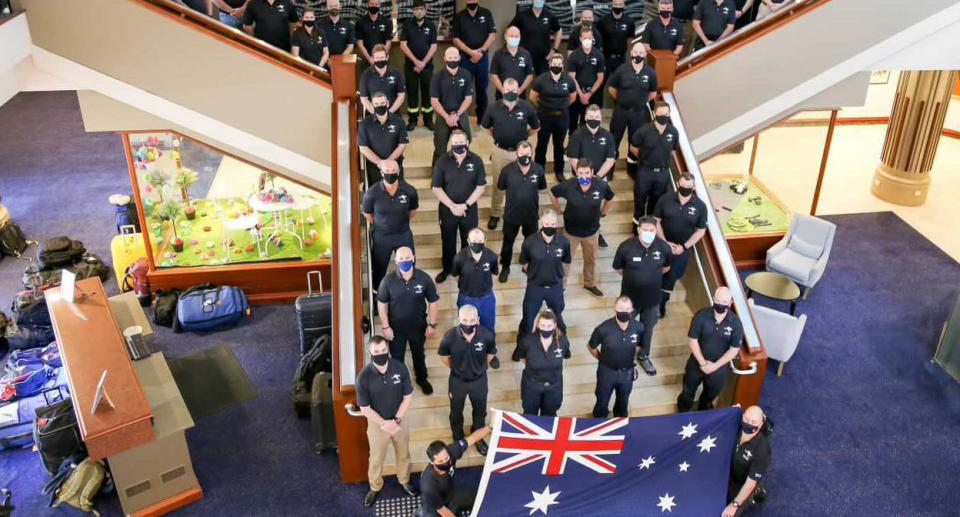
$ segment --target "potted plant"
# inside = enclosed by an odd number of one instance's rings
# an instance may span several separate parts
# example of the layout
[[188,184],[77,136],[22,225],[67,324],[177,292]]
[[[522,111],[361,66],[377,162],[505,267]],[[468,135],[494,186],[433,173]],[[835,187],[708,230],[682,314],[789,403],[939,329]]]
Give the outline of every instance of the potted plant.
[[186,219],[190,220],[194,220],[196,215],[196,209],[193,205],[189,205],[185,207],[184,212]]
[[163,171],[158,169],[146,174],[144,178],[147,182],[157,193],[159,197],[159,201],[163,204],[163,189],[166,185],[169,179],[169,175]]
[[189,186],[196,182],[198,178],[197,173],[187,168],[180,168],[174,176],[174,184],[180,188],[182,200],[186,203],[190,202],[188,191]]
[[178,237],[176,220],[180,213],[181,209],[181,203],[171,200],[163,203],[159,208],[158,213],[161,217],[170,221],[174,236],[173,245],[175,251],[180,252],[183,250],[183,241]]

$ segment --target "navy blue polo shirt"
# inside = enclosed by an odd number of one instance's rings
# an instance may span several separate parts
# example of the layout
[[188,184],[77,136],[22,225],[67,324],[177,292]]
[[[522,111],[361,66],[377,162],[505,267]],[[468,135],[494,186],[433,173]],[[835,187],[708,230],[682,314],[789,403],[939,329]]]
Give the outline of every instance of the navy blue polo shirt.
[[395,417],[404,397],[412,394],[413,389],[409,371],[404,363],[391,358],[387,364],[387,368],[383,374],[372,363],[365,366],[357,376],[356,384],[357,406],[362,407],[371,407],[382,419],[389,420]]
[[534,80],[531,89],[539,94],[539,108],[542,110],[552,111],[565,110],[569,108],[570,104],[569,96],[577,91],[577,86],[573,79],[566,73],[562,72],[557,80],[553,79],[551,72],[548,71],[543,73]]
[[335,24],[328,16],[318,20],[318,27],[322,30],[326,37],[330,55],[342,55],[347,46],[355,43],[355,33],[353,24],[340,17]]
[[364,118],[358,126],[357,137],[358,146],[368,147],[379,157],[384,159],[391,155],[398,146],[409,142],[406,126],[401,117],[395,113],[388,112],[387,117],[382,124],[375,114],[371,114]]
[[594,134],[586,125],[581,125],[569,138],[566,148],[566,156],[570,158],[585,159],[589,160],[596,174],[607,159],[617,159],[618,153],[612,133],[603,127],[599,127]]
[[325,36],[322,30],[315,28],[309,33],[305,28],[301,27],[294,32],[291,38],[291,47],[299,47],[299,57],[311,63],[318,65],[323,56],[323,51],[327,45]]
[[628,296],[634,301],[635,310],[640,311],[647,307],[658,305],[661,299],[663,268],[667,266],[671,251],[667,243],[657,237],[649,247],[644,247],[638,237],[633,237],[622,242],[616,251],[612,267],[617,270],[622,270],[621,294]]
[[276,47],[286,51],[290,51],[290,24],[300,21],[294,5],[290,0],[276,0],[271,4],[265,0],[251,0],[247,5],[242,24],[246,26],[254,25],[254,36]]
[[569,240],[558,231],[547,244],[541,231],[524,238],[521,248],[519,259],[520,264],[527,267],[527,277],[528,285],[532,284],[542,287],[557,286],[562,282],[564,274],[564,264],[571,264],[572,258]]
[[539,192],[546,189],[547,184],[543,168],[538,164],[532,161],[525,174],[521,169],[518,162],[513,162],[504,167],[500,172],[497,182],[497,189],[506,191],[506,198],[504,214],[504,220],[513,224],[522,224],[536,221],[539,213]]
[[707,216],[707,208],[705,203],[693,193],[690,198],[685,204],[681,204],[678,193],[665,193],[657,202],[654,209],[653,215],[659,219],[665,236],[668,241],[682,245],[698,230],[706,228]]
[[719,360],[730,348],[740,348],[743,338],[743,329],[739,318],[732,310],[728,310],[721,321],[717,323],[712,306],[701,309],[694,315],[689,328],[688,337],[697,340],[704,358],[712,362]]
[[540,126],[540,120],[534,107],[528,102],[522,99],[518,99],[512,108],[508,108],[505,101],[498,101],[485,110],[481,123],[482,128],[492,129],[495,145],[505,149],[515,149],[518,143],[527,139],[529,129],[539,130]]
[[362,202],[362,209],[364,214],[372,214],[374,219],[373,228],[374,234],[390,235],[409,231],[410,211],[418,209],[419,205],[417,190],[413,186],[402,180],[398,180],[397,189],[392,196],[388,193],[382,181],[378,182],[371,186],[365,191]]
[[577,178],[568,179],[552,187],[551,192],[554,197],[567,199],[566,205],[563,212],[565,232],[576,237],[590,237],[599,231],[603,203],[614,198],[614,192],[605,180],[594,177],[592,183],[585,192],[579,184]]
[[492,12],[488,9],[482,6],[477,8],[476,14],[471,15],[468,9],[464,9],[455,14],[451,23],[451,38],[459,38],[469,49],[478,49],[482,47],[489,35],[497,32],[496,26]]
[[658,91],[658,80],[655,72],[648,64],[643,63],[639,71],[635,70],[632,62],[626,62],[615,71],[608,85],[617,89],[617,107],[629,110],[645,110],[649,100],[649,93]]
[[731,0],[724,0],[718,5],[715,0],[701,0],[697,6],[694,15],[694,19],[700,21],[702,30],[709,40],[714,40],[719,37],[728,26],[736,24],[736,6]]
[[440,474],[432,467],[428,465],[421,474],[420,481],[422,507],[428,516],[437,515],[436,511],[443,507],[449,508],[458,485],[455,464],[462,456],[469,446],[465,439],[460,439],[444,447],[449,455],[452,465],[448,472]]
[[608,368],[619,369],[629,368],[634,365],[639,339],[643,335],[644,325],[633,317],[628,321],[625,329],[620,328],[615,317],[606,320],[596,327],[589,338],[588,345],[591,349],[599,349],[599,362]]
[[437,353],[441,356],[450,356],[450,362],[451,374],[466,381],[472,381],[485,376],[488,364],[486,355],[495,355],[497,352],[494,333],[482,325],[478,325],[473,338],[469,341],[464,337],[458,325],[446,331],[440,342]]
[[553,41],[552,36],[562,28],[558,20],[546,9],[541,10],[540,16],[536,16],[530,8],[526,8],[517,13],[509,25],[517,26],[521,34],[521,46],[525,48],[535,57],[539,59],[545,58],[551,49]]
[[376,20],[372,20],[369,15],[362,16],[357,21],[355,25],[355,37],[357,41],[361,41],[363,46],[367,53],[372,55],[372,50],[374,46],[385,43],[392,40],[393,32],[392,21],[389,16],[381,13],[377,16]]
[[589,90],[597,80],[599,74],[604,73],[606,67],[604,58],[600,50],[593,48],[589,54],[582,49],[578,49],[573,51],[568,58],[565,71],[573,73],[580,90],[584,92]]
[[432,77],[430,88],[430,97],[437,99],[446,112],[451,113],[456,112],[460,107],[466,97],[474,94],[474,83],[473,76],[461,66],[457,70],[456,74],[451,74],[447,68],[443,67]]
[[431,187],[441,188],[454,203],[465,203],[477,187],[486,185],[485,169],[481,158],[476,154],[468,150],[462,162],[458,164],[453,152],[446,152],[435,164]]
[[672,152],[679,149],[679,134],[675,127],[668,123],[665,127],[663,133],[659,132],[652,121],[638,128],[630,138],[630,145],[639,149],[640,167],[649,168],[665,168],[669,167]]
[[675,19],[671,18],[670,22],[665,25],[660,19],[649,22],[645,28],[641,40],[655,50],[668,50],[673,51],[679,46],[683,44],[684,37],[683,26]]
[[402,72],[388,64],[386,69],[382,76],[378,73],[377,68],[372,66],[367,68],[361,75],[359,83],[359,90],[362,97],[371,98],[374,93],[379,91],[385,93],[388,101],[388,107],[392,105],[400,93],[406,91],[405,83]]
[[485,246],[481,252],[479,259],[475,259],[469,247],[460,250],[454,257],[451,275],[458,278],[458,288],[461,294],[474,298],[481,298],[491,293],[493,288],[492,276],[499,273],[497,254]]
[[544,350],[539,334],[536,332],[523,335],[518,344],[518,356],[526,361],[522,376],[527,380],[542,384],[562,385],[563,361],[571,357],[570,346],[567,337],[555,334],[548,348]]
[[[582,24],[576,24],[571,28],[568,39],[568,46],[567,50],[571,52],[581,48],[580,39]],[[604,47],[604,43],[603,36],[598,27],[597,23],[595,22],[591,29],[592,34],[594,41],[593,48],[602,52]]]
[[614,17],[612,13],[608,13],[597,22],[597,28],[603,37],[604,43],[603,49],[606,56],[625,57],[628,52],[627,46],[635,34],[635,20],[624,12],[619,19]]
[[507,78],[512,78],[516,80],[519,87],[528,76],[534,75],[534,70],[533,59],[530,53],[521,46],[517,50],[515,54],[511,54],[508,49],[504,47],[497,50],[493,55],[489,71],[491,75],[497,75],[502,84]]
[[[412,54],[418,59],[423,59],[427,54],[431,46],[437,43],[437,30],[435,25],[425,19],[418,21],[414,18],[409,18],[402,23],[399,38],[400,41],[405,41]],[[434,65],[429,61],[426,68],[430,68]]]
[[426,319],[427,304],[435,302],[439,300],[435,285],[430,276],[419,268],[415,268],[409,280],[405,280],[399,271],[395,270],[383,277],[377,293],[377,301],[388,304],[389,325],[395,328],[416,330],[425,328],[427,323]]

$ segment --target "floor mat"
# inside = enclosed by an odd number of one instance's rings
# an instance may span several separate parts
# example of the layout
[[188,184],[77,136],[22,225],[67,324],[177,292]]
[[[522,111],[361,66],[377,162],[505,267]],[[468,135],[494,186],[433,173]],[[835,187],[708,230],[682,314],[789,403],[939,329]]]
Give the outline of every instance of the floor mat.
[[222,410],[255,397],[258,392],[238,361],[231,347],[224,342],[215,346],[195,352],[186,356],[168,360],[170,369],[191,414],[195,420],[212,415]]
[[[388,499],[378,499],[374,507],[375,517],[408,517],[413,515],[420,506],[421,501],[420,496],[411,496],[407,495],[405,496]],[[468,517],[470,513],[468,510],[460,513],[459,517]]]

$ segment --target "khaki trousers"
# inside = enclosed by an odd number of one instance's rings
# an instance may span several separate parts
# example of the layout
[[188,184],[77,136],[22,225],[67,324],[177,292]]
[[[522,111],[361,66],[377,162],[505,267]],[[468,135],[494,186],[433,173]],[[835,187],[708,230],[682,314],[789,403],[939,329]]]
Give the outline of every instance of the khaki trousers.
[[[598,243],[599,231],[589,237],[577,237],[564,232],[570,243],[570,248],[571,257],[574,256],[578,247],[582,246],[583,250],[583,259],[584,263],[583,270],[583,283],[584,287],[595,287],[596,283],[595,279],[596,259],[598,247]],[[565,265],[565,279],[569,277],[569,265]]]
[[497,184],[500,173],[503,168],[516,160],[516,153],[502,149],[494,145],[492,149],[490,159],[492,167],[491,175],[492,177],[490,188],[491,192],[491,207],[490,216],[499,218],[503,217],[504,207],[505,191],[497,189]]
[[383,488],[383,466],[388,446],[393,445],[395,453],[398,481],[402,484],[409,482],[410,474],[409,430],[405,421],[400,425],[400,430],[397,434],[392,436],[380,429],[381,428],[368,420],[367,433],[370,450],[368,476],[370,490],[379,491]]

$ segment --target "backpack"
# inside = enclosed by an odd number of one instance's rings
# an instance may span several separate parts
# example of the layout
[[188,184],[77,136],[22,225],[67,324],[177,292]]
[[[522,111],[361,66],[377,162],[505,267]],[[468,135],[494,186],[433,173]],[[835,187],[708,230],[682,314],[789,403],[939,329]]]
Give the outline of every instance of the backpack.
[[[104,264],[100,257],[94,254],[85,253],[77,263],[64,268],[74,273],[78,280],[95,277],[99,277],[102,281],[106,281],[110,274],[110,268]],[[60,285],[62,280],[61,269],[47,270],[40,270],[37,264],[31,263],[24,271],[22,279],[25,289],[55,286]]]
[[106,281],[110,275],[110,269],[97,255],[90,253],[85,253],[77,264],[73,265],[69,269],[76,274],[77,280],[88,278],[99,277],[101,281]]
[[331,371],[332,367],[331,360],[332,355],[331,340],[330,335],[321,335],[302,357],[295,373],[293,387],[291,391],[295,412],[299,418],[306,418],[310,415],[311,388],[314,376],[318,373],[325,371]]
[[71,398],[66,398],[60,401],[36,410],[36,417],[33,428],[34,441],[39,452],[44,466],[48,473],[52,475],[56,474],[63,461],[73,455],[78,453],[87,454],[80,433]]
[[26,250],[28,243],[21,229],[17,223],[11,220],[9,220],[0,227],[0,254],[8,255],[18,257]]
[[127,267],[122,280],[122,289],[124,292],[132,290],[136,293],[142,306],[146,307],[150,304],[151,296],[150,284],[147,275],[149,268],[149,264],[146,258],[139,258],[132,264]]
[[57,507],[61,504],[66,504],[97,516],[101,514],[94,508],[93,500],[108,479],[106,469],[102,461],[85,457],[80,461],[81,455],[74,455],[64,460],[54,475],[53,479],[44,486],[42,493],[51,496],[50,507]]
[[157,290],[154,303],[154,323],[161,326],[172,327],[176,316],[177,306],[179,295],[179,290],[175,289],[168,290]]
[[114,205],[115,219],[118,234],[122,234],[121,228],[125,226],[133,226],[135,229],[134,233],[140,233],[139,220],[135,203],[131,200],[129,195],[112,195],[108,200]]
[[[19,315],[28,307],[32,306],[39,301],[45,301],[44,295],[42,289],[35,289],[31,288],[16,293],[12,302],[11,303],[11,311],[15,314],[14,319],[19,319]],[[49,321],[49,316],[46,317]]]
[[0,451],[8,449],[32,446],[34,443],[33,430],[36,408],[47,406],[70,396],[66,385],[53,387],[31,397],[24,398],[0,405]]
[[10,349],[19,350],[42,347],[46,346],[55,341],[56,337],[52,328],[40,328],[34,329],[17,327],[14,332],[8,331],[4,338],[7,344]]
[[27,305],[15,308],[16,317],[15,319],[17,327],[31,330],[35,330],[47,328],[52,328],[52,323],[45,298],[41,295],[35,298]]
[[82,242],[71,239],[65,236],[58,236],[44,241],[39,245],[37,253],[37,262],[40,270],[47,270],[60,268],[78,263],[86,250]]

